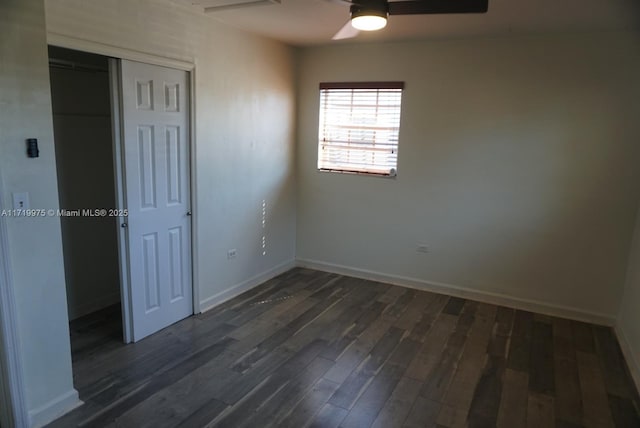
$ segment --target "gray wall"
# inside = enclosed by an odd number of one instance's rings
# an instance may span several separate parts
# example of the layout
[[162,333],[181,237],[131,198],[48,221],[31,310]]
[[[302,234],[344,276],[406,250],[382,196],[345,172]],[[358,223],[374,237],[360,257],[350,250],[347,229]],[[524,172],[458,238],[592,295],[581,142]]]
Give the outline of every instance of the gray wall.
[[[627,258],[640,191],[640,85],[640,40],[636,33],[595,33],[591,34],[380,44],[341,45],[302,49],[299,67],[299,121],[297,258],[318,265],[384,274],[400,280],[469,292],[476,297],[489,296],[551,307],[611,323],[616,316],[624,282]],[[319,95],[319,81],[396,80],[405,81],[399,142],[398,178],[394,179],[316,172]],[[416,252],[418,243],[429,245],[430,253]]]
[[[50,53],[51,58],[76,61],[74,63],[101,67],[105,71],[93,71],[52,67],[50,71],[56,156],[60,206],[65,209],[82,209],[115,208],[115,200],[109,82],[107,58],[97,59],[81,55],[70,56],[67,52],[52,49]],[[69,318],[73,319],[112,304],[119,302],[120,298],[116,221],[115,217],[62,217],[61,221]]]
[[[43,0],[2,0],[0,4],[0,170],[2,174],[4,207],[12,207],[11,192],[28,192],[32,209],[56,209],[58,205],[56,170],[47,57],[44,4]],[[42,422],[78,403],[77,393],[73,388],[60,223],[57,217],[7,218],[10,260],[15,292],[17,325],[26,389],[26,401],[33,423]],[[41,157],[33,159],[26,158],[25,138],[39,138]]]

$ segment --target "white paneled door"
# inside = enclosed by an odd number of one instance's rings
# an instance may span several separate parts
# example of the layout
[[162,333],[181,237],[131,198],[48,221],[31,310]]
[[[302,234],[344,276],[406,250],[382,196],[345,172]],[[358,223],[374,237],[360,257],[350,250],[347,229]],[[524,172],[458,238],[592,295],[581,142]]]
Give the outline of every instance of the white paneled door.
[[131,61],[122,60],[120,85],[122,104],[121,119],[125,202],[129,217],[125,224],[127,236],[131,324],[134,342],[193,314],[191,263],[191,242],[189,126],[188,72]]

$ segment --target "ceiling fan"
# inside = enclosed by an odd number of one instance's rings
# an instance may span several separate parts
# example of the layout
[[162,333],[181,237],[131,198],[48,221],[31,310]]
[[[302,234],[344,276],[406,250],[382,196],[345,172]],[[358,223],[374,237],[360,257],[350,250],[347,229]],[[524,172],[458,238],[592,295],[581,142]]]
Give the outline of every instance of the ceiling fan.
[[386,27],[388,15],[442,14],[475,13],[485,13],[488,9],[488,0],[417,0],[399,1],[377,0],[327,0],[332,2],[350,5],[351,20],[339,31],[333,36],[333,40],[355,37],[361,31],[374,31]]

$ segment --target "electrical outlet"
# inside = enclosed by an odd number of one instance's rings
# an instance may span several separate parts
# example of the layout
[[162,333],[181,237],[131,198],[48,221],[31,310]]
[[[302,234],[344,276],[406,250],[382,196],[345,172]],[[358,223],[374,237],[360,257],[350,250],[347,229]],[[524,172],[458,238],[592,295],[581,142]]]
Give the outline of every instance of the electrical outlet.
[[427,245],[423,244],[418,244],[417,248],[417,252],[427,253],[429,252],[429,248]]
[[236,258],[237,254],[237,250],[235,249],[229,249],[227,252],[227,258],[230,259]]
[[26,192],[22,192],[18,193],[14,193],[12,194],[13,200],[13,208],[17,210],[25,210],[29,209],[29,194]]

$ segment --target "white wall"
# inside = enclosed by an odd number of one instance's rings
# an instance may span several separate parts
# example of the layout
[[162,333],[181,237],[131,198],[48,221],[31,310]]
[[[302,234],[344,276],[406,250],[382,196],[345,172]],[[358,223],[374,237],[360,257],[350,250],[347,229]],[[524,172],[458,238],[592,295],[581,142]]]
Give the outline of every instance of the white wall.
[[[109,77],[107,59],[102,59],[103,72],[55,68],[50,69],[57,172],[60,207],[70,210],[83,209],[114,208],[115,202],[110,103]],[[69,318],[71,320],[120,301],[119,267],[116,217],[61,217],[61,221]],[[69,58],[64,52],[53,51],[53,57],[59,59]],[[75,61],[86,64],[92,61],[76,55]]]
[[[293,51],[286,46],[226,27],[192,7],[166,1],[136,0],[48,0],[47,5],[47,29],[49,33],[196,63],[196,144],[196,242],[198,255],[196,276],[200,299],[204,308],[253,283],[252,278],[265,277],[293,263],[295,250],[294,135],[294,96]],[[262,256],[262,200],[267,206],[266,228],[267,252]],[[237,258],[227,260],[227,249],[237,249]]]
[[640,387],[640,211],[639,209],[635,230],[633,245],[629,258],[629,264],[626,285],[623,297],[621,303],[620,313],[617,326],[617,332],[629,366],[637,386]]
[[[299,124],[297,257],[310,265],[374,271],[418,285],[425,282],[457,286],[481,294],[491,293],[573,310],[573,315],[608,321],[615,317],[623,286],[626,262],[640,190],[640,106],[639,100],[640,41],[636,33],[601,33],[522,38],[346,45],[302,49],[299,62]],[[389,179],[316,172],[319,81],[401,80],[406,82],[402,110],[397,179]],[[428,244],[431,252],[424,254],[415,251],[418,243]]]
[[[11,192],[29,192],[32,208],[57,208],[58,202],[47,57],[44,6],[42,1],[4,0],[0,4],[0,171],[3,183],[4,207],[11,207]],[[61,240],[59,220],[55,217],[35,218],[7,218],[10,258],[15,290],[17,323],[22,355],[27,404],[35,424],[77,403],[77,392],[73,389]],[[38,138],[40,145],[40,157],[35,159],[26,158],[26,138]]]

